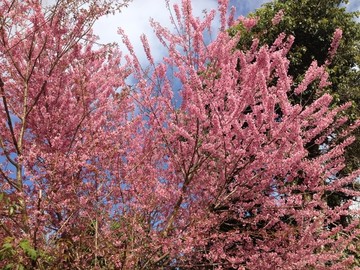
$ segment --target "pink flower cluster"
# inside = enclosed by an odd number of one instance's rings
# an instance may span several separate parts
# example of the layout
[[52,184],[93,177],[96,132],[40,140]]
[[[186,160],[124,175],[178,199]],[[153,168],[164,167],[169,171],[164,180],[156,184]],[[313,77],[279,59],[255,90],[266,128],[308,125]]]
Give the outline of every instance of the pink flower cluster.
[[284,14],[284,11],[283,10],[279,10],[275,15],[273,19],[272,20],[272,25],[275,26],[280,23],[280,22],[283,18]]

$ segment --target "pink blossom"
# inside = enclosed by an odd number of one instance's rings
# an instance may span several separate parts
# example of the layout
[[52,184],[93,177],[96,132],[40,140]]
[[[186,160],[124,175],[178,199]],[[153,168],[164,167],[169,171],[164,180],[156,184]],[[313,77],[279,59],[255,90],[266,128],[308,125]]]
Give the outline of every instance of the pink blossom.
[[329,65],[334,57],[340,43],[342,36],[342,30],[339,28],[337,28],[334,33],[331,45],[329,49],[328,55],[328,59],[326,61],[325,65]]
[[284,14],[284,12],[282,9],[277,12],[272,20],[272,22],[273,26],[274,26],[280,23],[280,22],[283,18]]
[[239,22],[244,26],[247,31],[251,30],[257,23],[258,22],[258,18],[254,17],[254,18],[245,17],[241,16],[238,18],[238,22]]

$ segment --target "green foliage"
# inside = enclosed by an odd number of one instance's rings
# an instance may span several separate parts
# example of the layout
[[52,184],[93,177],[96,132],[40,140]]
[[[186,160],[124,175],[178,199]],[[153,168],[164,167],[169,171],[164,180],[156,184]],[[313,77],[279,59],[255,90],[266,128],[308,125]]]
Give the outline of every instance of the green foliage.
[[13,239],[10,237],[6,237],[4,240],[0,250],[0,260],[4,260],[6,258],[14,256],[16,252],[15,251],[13,247],[12,242]]
[[[240,24],[229,30],[232,35],[240,31],[242,37],[238,45],[238,49],[247,49],[251,46],[253,38],[258,38],[260,45],[272,44],[281,32],[295,37],[294,43],[289,53],[290,66],[289,73],[296,83],[300,82],[311,63],[316,60],[320,66],[326,62],[333,35],[337,28],[342,29],[343,33],[341,42],[333,61],[327,68],[332,84],[325,90],[333,96],[333,106],[337,106],[349,101],[353,102],[352,106],[346,113],[351,122],[360,117],[360,24],[354,20],[359,16],[360,12],[347,12],[344,6],[348,1],[344,0],[321,0],[317,1],[307,0],[289,0],[285,1],[277,0],[266,4],[248,16],[260,18],[257,25],[248,31]],[[356,141],[346,152],[347,164],[344,175],[360,167],[360,135],[358,131]],[[295,103],[306,106],[312,102],[316,97],[315,91],[308,90],[299,97],[293,97]],[[281,9],[284,13],[283,19],[276,25],[272,25],[272,19]]]
[[4,267],[3,270],[9,269],[13,270],[30,269],[46,269],[48,264],[53,258],[41,250],[36,250],[28,239],[22,239],[20,240],[13,237],[5,237],[0,244],[1,245],[0,252],[0,260],[6,260],[11,262]]
[[[352,69],[359,64],[359,57],[360,25],[353,19],[360,13],[347,13],[344,7],[338,5],[346,1],[323,0],[317,1],[305,0],[291,1],[277,1],[269,3],[249,16],[259,18],[258,24],[249,32],[244,31],[241,25],[231,29],[231,34],[240,31],[244,34],[237,48],[248,48],[254,37],[259,39],[261,45],[268,44],[272,44],[279,34],[283,32],[288,35],[292,35],[296,38],[294,44],[289,54],[291,60],[290,73],[295,79],[300,79],[313,60],[317,60],[319,64],[323,64],[327,58],[328,52],[335,29],[340,28],[343,30],[343,37],[337,54],[329,70],[333,84],[332,87],[335,91],[341,82],[344,83],[343,79],[358,74],[358,71]],[[285,14],[282,21],[273,27],[271,20],[279,10],[283,10]]]
[[37,252],[36,251],[30,244],[28,240],[24,240],[20,241],[19,245],[23,250],[27,256],[33,260],[36,260],[38,256]]

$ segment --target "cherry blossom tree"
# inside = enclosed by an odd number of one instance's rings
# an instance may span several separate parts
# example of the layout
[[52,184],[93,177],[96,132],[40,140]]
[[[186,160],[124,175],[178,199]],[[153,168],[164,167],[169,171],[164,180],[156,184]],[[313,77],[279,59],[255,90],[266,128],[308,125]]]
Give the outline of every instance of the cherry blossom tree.
[[[227,14],[227,1],[219,1],[220,30],[212,41],[206,43],[216,11],[209,11],[202,20],[192,15],[191,1],[183,0],[181,6],[174,5],[171,18],[175,33],[153,21],[154,30],[168,53],[159,63],[153,59],[146,37],[141,37],[149,65],[142,67],[124,31],[119,31],[131,54],[124,58],[115,46],[97,46],[91,28],[93,21],[111,10],[111,3],[91,2],[82,9],[80,1],[60,2],[46,9],[37,1],[4,1],[1,5],[1,60],[0,151],[1,155],[0,176],[0,266],[6,269],[305,269],[350,269],[357,251],[358,218],[344,228],[339,221],[342,215],[358,215],[359,210],[351,206],[351,202],[335,207],[329,206],[324,198],[332,192],[341,192],[352,198],[360,195],[348,186],[356,183],[359,171],[345,177],[336,175],[344,166],[343,150],[354,140],[350,133],[358,124],[342,130],[336,137],[329,140],[335,130],[341,130],[346,120],[340,113],[351,104],[329,109],[331,96],[321,93],[327,83],[326,66],[311,65],[302,83],[295,87],[288,73],[289,62],[286,57],[294,38],[281,35],[272,46],[259,47],[256,39],[249,51],[234,50],[241,36],[230,37],[226,29],[239,22]],[[305,108],[291,103],[291,96],[300,94],[312,83],[318,83],[318,98]],[[309,156],[306,146],[312,141],[321,146],[323,153],[315,159]],[[239,18],[249,29],[256,24],[255,20]],[[335,36],[332,48],[336,48],[340,31]],[[132,86],[125,84],[130,74]]]

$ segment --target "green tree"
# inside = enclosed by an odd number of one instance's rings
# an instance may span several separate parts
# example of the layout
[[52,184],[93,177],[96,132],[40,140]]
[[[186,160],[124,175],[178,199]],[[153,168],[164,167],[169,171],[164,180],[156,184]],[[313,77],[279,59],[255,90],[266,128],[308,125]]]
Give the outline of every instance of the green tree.
[[[326,68],[330,76],[331,85],[325,88],[325,91],[333,96],[332,106],[338,106],[347,102],[351,101],[352,105],[344,114],[348,119],[348,125],[352,124],[360,117],[360,24],[356,20],[360,12],[348,12],[345,7],[347,0],[276,0],[262,6],[253,13],[248,14],[249,18],[258,18],[257,24],[249,30],[243,22],[228,30],[233,35],[240,33],[241,37],[237,47],[240,50],[248,50],[252,45],[255,37],[258,41],[260,46],[267,44],[271,46],[281,33],[294,36],[294,42],[288,54],[290,62],[289,73],[293,78],[295,87],[303,80],[305,73],[314,60],[320,65],[324,65],[329,58],[329,53],[334,33],[339,27],[342,31],[342,39],[334,57]],[[359,128],[354,134],[356,138],[355,142],[347,148],[345,155],[346,161],[346,166],[338,176],[345,176],[360,167],[360,133]],[[289,94],[292,101],[305,107],[313,102],[321,93],[316,92],[316,84],[312,85],[300,96]],[[353,198],[340,192],[331,192],[324,198],[329,206],[334,208]],[[326,151],[326,145],[321,146],[315,143],[315,138],[307,147],[310,157],[314,158],[320,156],[322,151]],[[345,226],[351,221],[351,216],[340,216],[338,223]],[[327,139],[329,144],[338,139],[335,133],[332,138]],[[282,17],[280,21],[275,22],[273,18],[282,13]],[[353,252],[347,251],[357,257],[358,263],[360,258]],[[355,184],[352,188],[359,190],[359,186]],[[309,197],[304,197],[305,201],[311,199],[311,193]],[[301,178],[298,183],[301,184]]]
[[[360,12],[347,12],[344,6],[349,2],[345,0],[321,0],[317,1],[307,0],[275,0],[258,9],[254,13],[250,13],[248,17],[257,17],[259,21],[255,27],[248,31],[241,23],[230,30],[234,35],[240,31],[242,36],[238,45],[238,49],[246,49],[250,47],[254,38],[259,39],[259,45],[272,44],[281,32],[295,37],[294,43],[289,52],[290,65],[289,73],[297,84],[303,79],[305,72],[315,59],[321,66],[328,58],[333,35],[336,29],[340,28],[343,32],[340,45],[335,56],[327,67],[332,85],[326,89],[334,98],[333,102],[334,106],[351,101],[353,106],[346,112],[350,123],[360,116],[360,24],[354,19],[359,16]],[[347,149],[346,157],[348,166],[344,169],[344,175],[360,167],[360,134],[357,130],[355,143]],[[301,97],[294,98],[294,102],[305,106],[311,103],[316,97],[315,88],[310,87]],[[282,20],[274,26],[272,21],[276,14],[282,10],[284,14]],[[309,145],[310,155],[317,156],[320,150],[318,146],[313,147]]]

